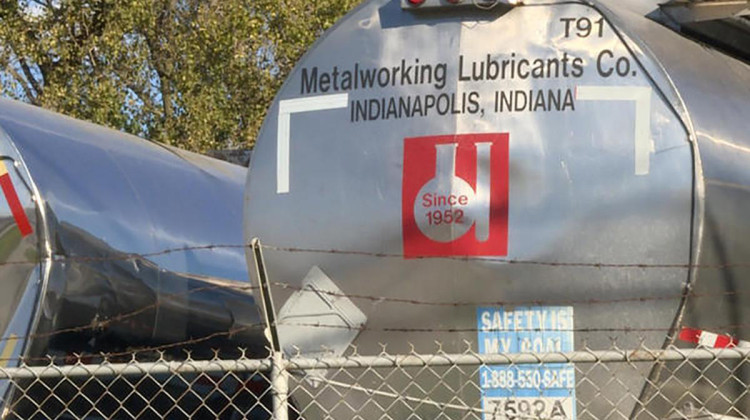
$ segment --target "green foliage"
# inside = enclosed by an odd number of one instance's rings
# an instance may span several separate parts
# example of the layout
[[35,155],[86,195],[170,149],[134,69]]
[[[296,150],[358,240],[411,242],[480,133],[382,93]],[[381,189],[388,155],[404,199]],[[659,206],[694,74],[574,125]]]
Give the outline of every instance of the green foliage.
[[315,39],[359,0],[20,0],[0,2],[0,78],[4,95],[25,101],[72,116],[126,131],[140,136],[197,151],[252,145],[273,96],[294,64]]

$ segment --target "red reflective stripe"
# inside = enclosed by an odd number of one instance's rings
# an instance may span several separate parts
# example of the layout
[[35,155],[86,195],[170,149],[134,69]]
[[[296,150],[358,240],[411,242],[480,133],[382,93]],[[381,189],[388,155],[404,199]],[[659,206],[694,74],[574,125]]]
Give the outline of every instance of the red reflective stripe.
[[694,343],[698,343],[700,337],[701,331],[697,329],[683,327],[679,334],[679,339],[685,341]]
[[684,327],[681,330],[678,337],[680,340],[715,348],[727,348],[736,347],[740,341],[729,335],[721,335],[708,332],[697,329]]
[[719,335],[716,339],[714,346],[716,348],[722,348],[735,347],[737,343],[737,342],[733,337],[725,335]]
[[9,207],[23,238],[24,237],[32,233],[32,228],[26,215],[24,209],[19,200],[18,196],[12,183],[9,174],[6,173],[0,177],[0,185],[6,198]]

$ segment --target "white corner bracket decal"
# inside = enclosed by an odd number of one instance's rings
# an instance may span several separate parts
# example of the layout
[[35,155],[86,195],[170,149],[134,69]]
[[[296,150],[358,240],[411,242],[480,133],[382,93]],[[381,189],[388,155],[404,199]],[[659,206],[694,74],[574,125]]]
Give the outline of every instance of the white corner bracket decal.
[[325,95],[285,100],[279,102],[277,137],[277,194],[289,193],[290,175],[290,118],[292,114],[296,113],[346,108],[348,103],[348,92],[343,94]]
[[652,142],[650,132],[651,96],[652,88],[645,86],[578,86],[576,90],[576,96],[578,100],[635,101],[635,137],[634,141],[635,151],[635,175],[648,175],[650,170],[650,154],[653,150]]

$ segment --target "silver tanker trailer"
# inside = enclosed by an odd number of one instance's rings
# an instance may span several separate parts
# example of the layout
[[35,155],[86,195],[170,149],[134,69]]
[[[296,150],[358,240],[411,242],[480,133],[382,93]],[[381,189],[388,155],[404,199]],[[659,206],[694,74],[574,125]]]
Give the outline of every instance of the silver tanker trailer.
[[[63,364],[68,356],[123,352],[184,342],[181,346],[164,347],[168,357],[184,358],[186,348],[197,358],[213,356],[212,348],[223,349],[226,357],[236,356],[238,347],[246,348],[250,356],[263,357],[267,351],[258,309],[249,287],[242,243],[242,196],[247,169],[188,152],[157,144],[17,102],[0,99],[0,231],[0,317],[2,366],[17,366],[21,357],[29,364],[49,364],[48,354]],[[138,401],[120,403],[101,397],[102,389],[77,383],[79,387],[33,384],[10,387],[8,381],[0,381],[0,398],[8,418],[76,418],[87,417],[132,418],[132,413],[160,417],[178,405],[201,416],[200,407],[215,404],[196,386],[193,395],[206,397],[205,401],[164,400],[172,383],[160,383],[160,391],[138,389],[153,398],[153,404],[143,412]],[[137,388],[121,381],[109,384],[112,395],[125,395]],[[97,402],[95,412],[82,394]],[[215,402],[225,407],[226,400]],[[147,359],[153,355],[138,353]]]
[[[288,353],[342,355],[355,346],[361,354],[378,354],[385,343],[389,353],[432,352],[439,341],[444,352],[491,353],[566,351],[589,349],[694,346],[677,340],[684,326],[750,338],[750,308],[745,297],[750,290],[750,223],[746,220],[750,204],[750,35],[747,2],[621,0],[573,1],[371,0],[363,3],[324,35],[299,62],[272,104],[252,157],[245,198],[245,240],[262,239],[282,348]],[[664,418],[687,399],[670,386],[693,381],[690,371],[661,376],[649,366],[633,365],[634,369],[574,371],[570,365],[537,368],[565,383],[545,392],[495,383],[487,379],[521,372],[491,367],[475,373],[448,372],[432,397],[439,401],[479,401],[499,418],[514,417],[506,408],[530,397],[540,418]],[[310,395],[335,418],[377,418],[380,409],[366,392],[347,391],[357,380],[318,389],[326,378],[297,384],[309,391],[296,393],[301,406],[317,407],[303,395]],[[746,388],[737,382],[715,399],[717,388],[694,386],[687,395],[709,411],[743,417],[750,415]],[[704,374],[719,385],[730,371],[745,384],[750,380],[746,366],[731,371],[731,365]],[[451,413],[423,403],[414,414],[419,418],[451,418]],[[391,374],[383,386],[409,394],[411,378]],[[411,418],[412,413],[395,411],[389,418]],[[429,386],[427,379],[414,379],[413,387]]]

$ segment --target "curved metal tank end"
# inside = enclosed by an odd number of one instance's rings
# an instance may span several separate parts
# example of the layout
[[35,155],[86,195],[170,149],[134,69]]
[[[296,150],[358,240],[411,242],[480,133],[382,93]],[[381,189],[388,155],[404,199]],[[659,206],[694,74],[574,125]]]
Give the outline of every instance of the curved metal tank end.
[[[244,168],[155,143],[10,100],[0,99],[0,126],[7,135],[3,144],[17,151],[19,165],[28,175],[28,184],[34,186],[37,208],[28,210],[35,231],[43,232],[33,250],[42,264],[37,273],[42,290],[37,303],[17,310],[39,317],[26,356],[54,353],[110,352],[134,347],[153,346],[193,339],[197,349],[246,347],[253,354],[264,354],[265,344],[255,300],[246,286],[248,280],[242,245],[242,196],[246,173]],[[218,339],[204,339],[218,332]],[[54,333],[62,329],[72,329],[65,333]]]
[[[674,90],[685,113],[685,121],[690,128],[695,160],[695,199],[691,282],[676,330],[687,327],[727,333],[744,340],[750,337],[750,313],[742,297],[750,293],[749,271],[746,264],[750,251],[750,227],[745,216],[750,205],[750,184],[750,135],[747,129],[747,116],[750,109],[750,65],[711,47],[689,39],[667,28],[642,17],[662,13],[654,3],[628,13],[618,13],[626,29],[652,56],[656,57],[670,86]],[[713,411],[733,415],[746,415],[750,410],[750,403],[740,398],[746,391],[744,386],[723,386],[721,390],[723,398],[738,402],[730,411],[718,406]],[[750,368],[742,364],[727,364],[726,368],[745,378],[750,377]],[[699,389],[694,391],[696,399],[708,401],[716,389]],[[603,1],[616,10],[628,9],[632,2]],[[723,369],[703,371],[707,378],[723,377]],[[661,389],[663,396],[672,391],[675,396],[680,390]],[[693,296],[724,296],[721,300]],[[682,378],[688,382],[699,380],[697,376]],[[706,23],[717,26],[723,21]],[[725,36],[730,39],[733,32],[727,32]],[[749,39],[750,33],[746,33],[742,39]]]
[[[3,185],[0,209],[0,277],[2,281],[0,297],[0,328],[2,340],[0,344],[0,366],[16,366],[27,351],[30,341],[30,332],[35,330],[39,320],[39,296],[43,291],[49,274],[51,254],[45,220],[47,215],[44,206],[40,206],[40,196],[23,160],[15,146],[4,131],[0,127],[0,177]],[[0,406],[9,400],[9,381],[1,381],[0,386]]]

